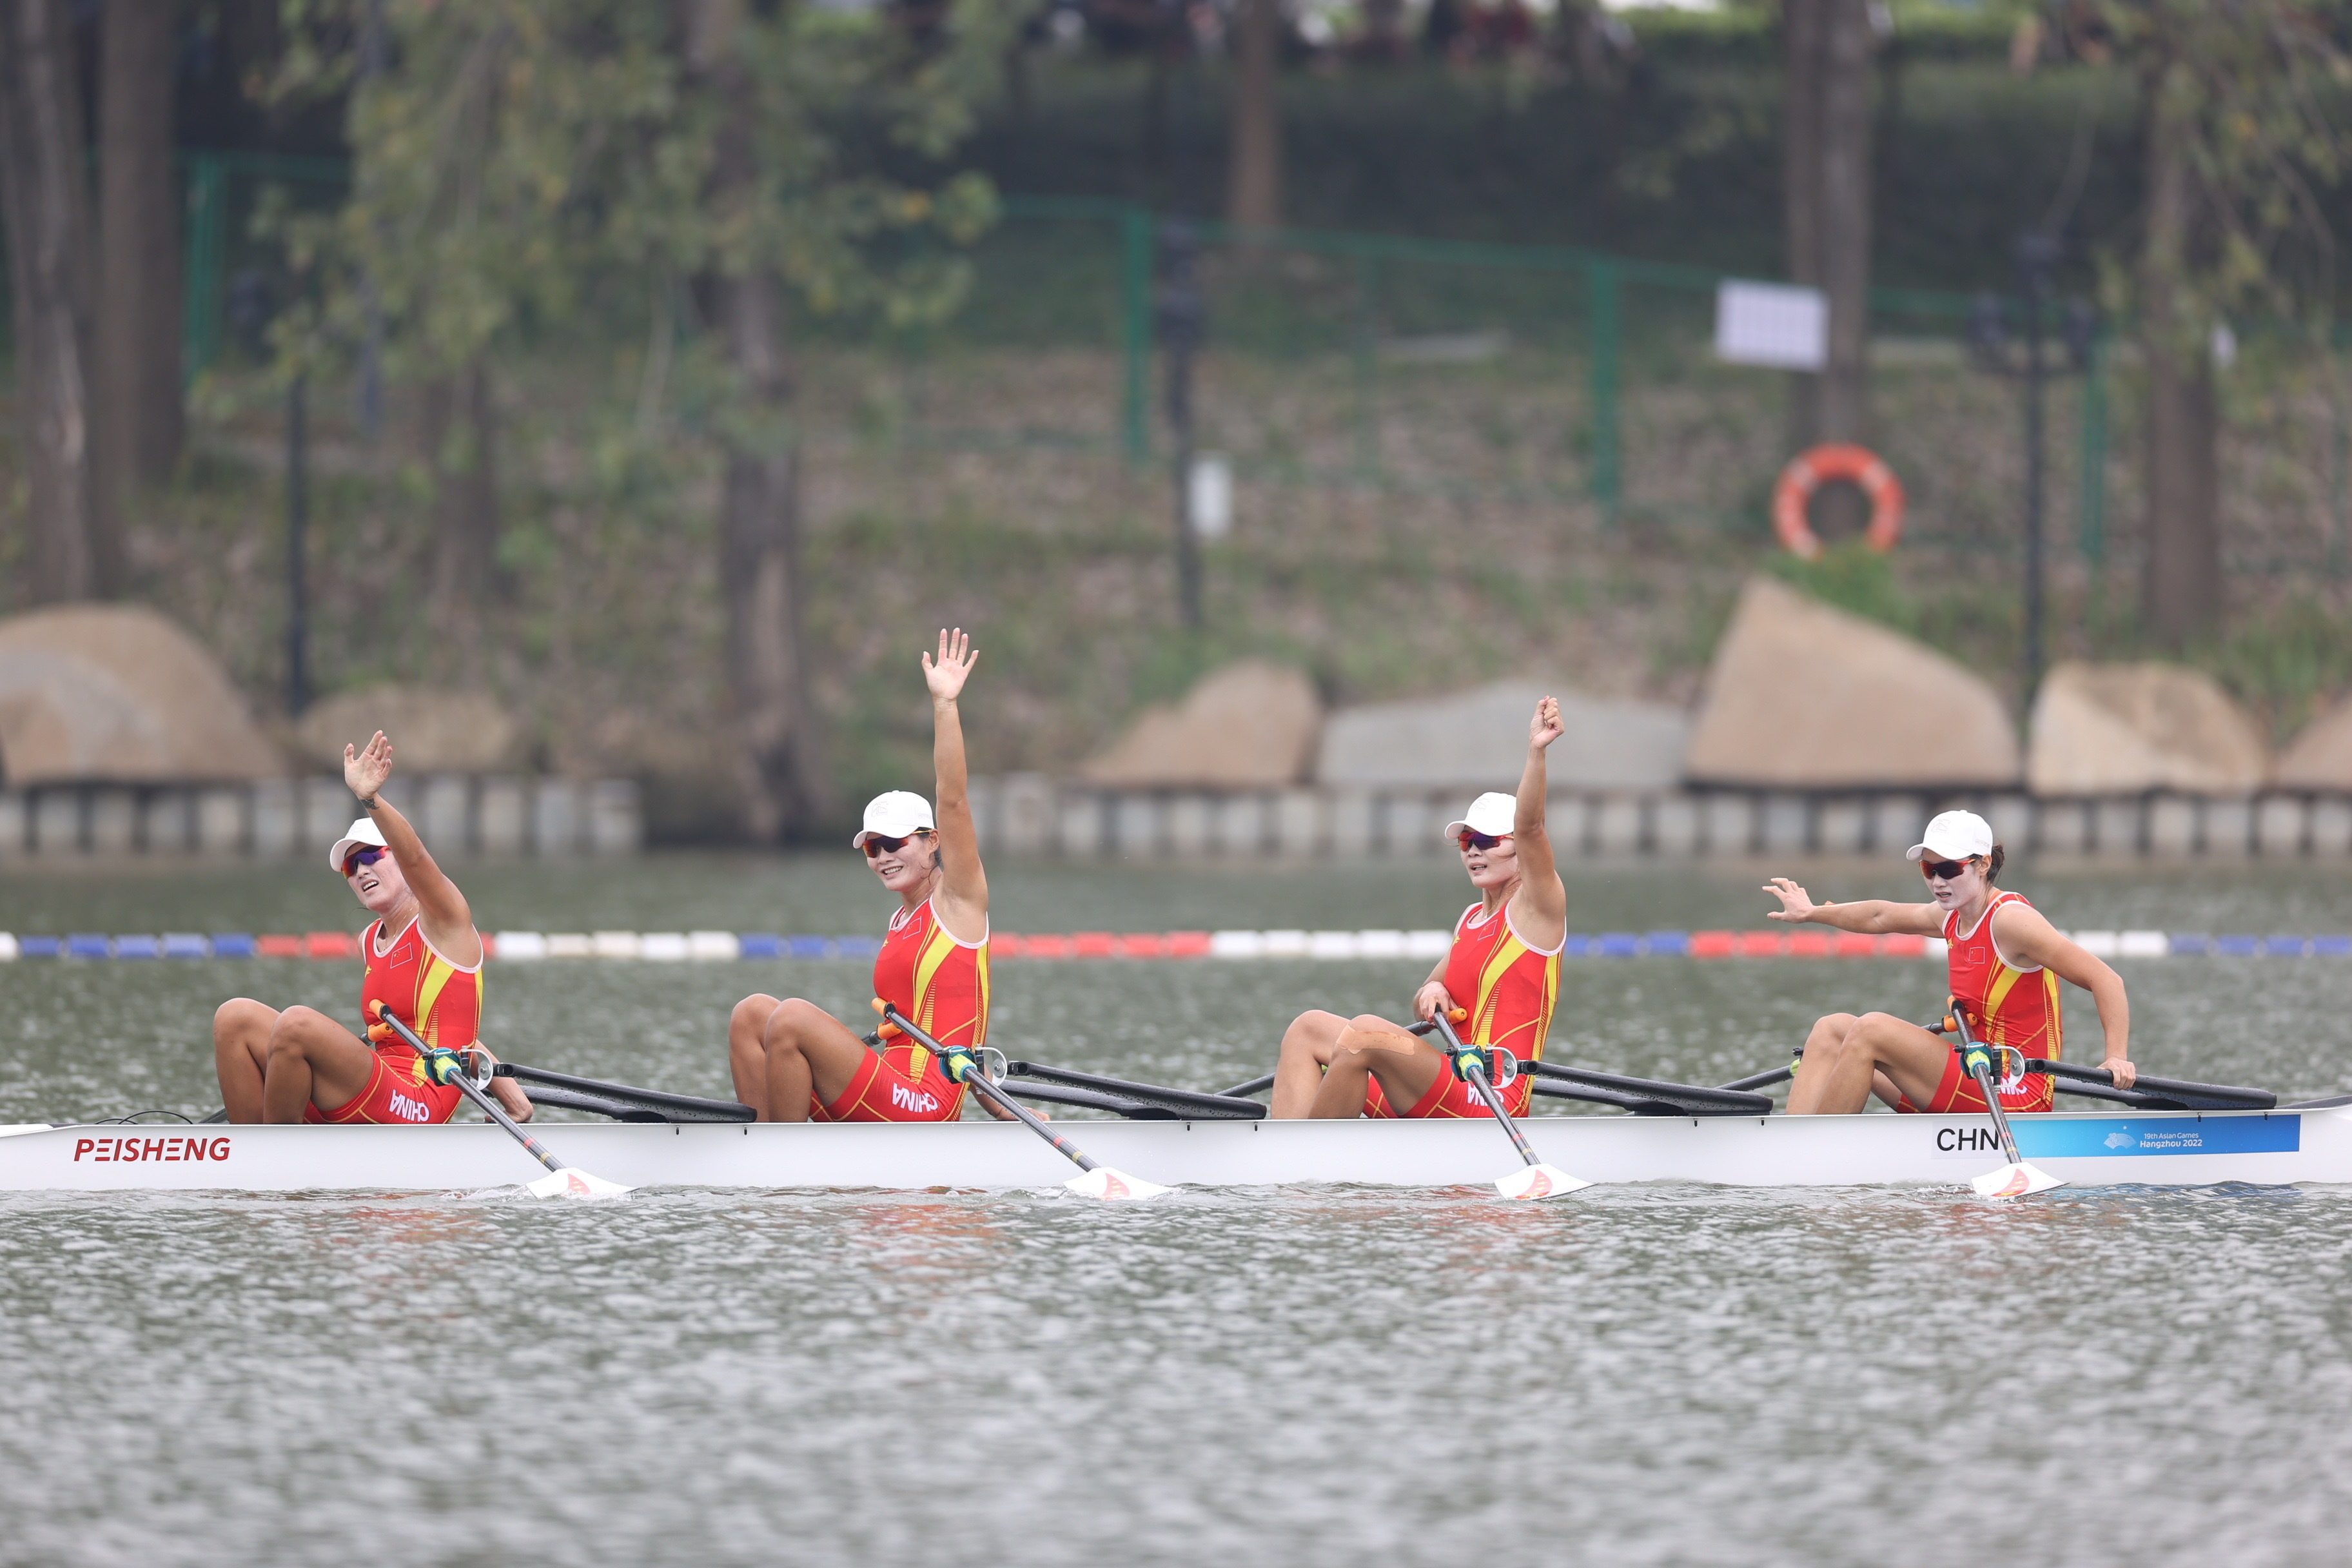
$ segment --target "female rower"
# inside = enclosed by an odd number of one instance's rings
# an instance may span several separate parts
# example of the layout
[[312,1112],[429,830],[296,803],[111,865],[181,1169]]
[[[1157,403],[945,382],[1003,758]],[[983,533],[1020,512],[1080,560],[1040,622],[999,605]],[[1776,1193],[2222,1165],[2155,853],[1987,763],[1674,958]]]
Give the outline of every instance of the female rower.
[[[852,846],[863,850],[882,886],[901,899],[874,967],[874,992],[944,1046],[983,1045],[989,1007],[988,892],[968,795],[965,755],[957,700],[978,656],[961,628],[940,633],[938,658],[921,656],[934,717],[937,811],[918,794],[892,790],[871,800]],[[877,1051],[853,1028],[806,1000],[759,994],[739,1001],[730,1020],[729,1047],[736,1094],[765,1121],[947,1121],[960,1117],[966,1086],[950,1081],[931,1052],[900,1037]]]
[[[1906,857],[1918,864],[1934,901],[1921,905],[1881,900],[1816,904],[1796,881],[1776,877],[1765,889],[1782,902],[1768,918],[1789,923],[1814,922],[1848,931],[1940,936],[1947,943],[1949,993],[1981,1044],[2015,1048],[2021,1058],[2061,1059],[2063,1024],[2058,979],[2090,991],[2105,1035],[2105,1061],[2117,1088],[2130,1088],[2137,1072],[2127,1055],[2129,1018],[2125,985],[2112,968],[2056,931],[2022,896],[1994,888],[2005,857],[1984,818],[1968,811],[1949,811],[1936,816]],[[1965,1076],[1954,1044],[1902,1017],[1874,1013],[1830,1015],[1816,1021],[1807,1039],[1786,1107],[1790,1114],[1859,1112],[1873,1093],[1900,1112],[1981,1113],[1988,1108],[1975,1082]],[[2012,1073],[1995,1086],[2005,1111],[2048,1111],[2054,1089],[2049,1075]]]
[[[393,769],[393,746],[379,730],[362,752],[345,747],[344,777],[367,816],[354,821],[327,857],[362,906],[379,917],[362,933],[362,1016],[369,1020],[365,1041],[323,1013],[299,1005],[281,1012],[247,998],[232,999],[217,1008],[214,1026],[216,1068],[230,1122],[436,1123],[448,1121],[464,1096],[375,1015],[380,1001],[438,1053],[481,1047],[478,1042],[484,947],[463,895],[425,850],[407,818],[380,796]],[[489,1089],[517,1121],[530,1120],[531,1105],[511,1079],[494,1079]]]
[[[1546,750],[1563,731],[1558,702],[1545,696],[1530,720],[1527,758],[1516,796],[1486,792],[1444,833],[1456,842],[1469,880],[1482,895],[1456,921],[1452,949],[1416,994],[1412,1010],[1420,1020],[1467,1009],[1458,1032],[1468,1044],[1505,1047],[1523,1062],[1539,1059],[1556,997],[1559,957],[1565,940],[1566,898],[1546,829]],[[1296,1017],[1282,1041],[1270,1104],[1273,1118],[1484,1117],[1490,1114],[1469,1083],[1454,1077],[1445,1054],[1391,1022],[1369,1014],[1350,1019],[1312,1009]],[[1524,1114],[1533,1079],[1524,1075],[1500,1092],[1512,1115]]]

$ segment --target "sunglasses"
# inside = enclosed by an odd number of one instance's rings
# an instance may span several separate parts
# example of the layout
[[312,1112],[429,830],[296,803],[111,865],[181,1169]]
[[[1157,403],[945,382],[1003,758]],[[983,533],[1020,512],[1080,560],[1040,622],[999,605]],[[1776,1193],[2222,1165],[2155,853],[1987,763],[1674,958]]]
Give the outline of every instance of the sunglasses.
[[1923,859],[1919,864],[1923,878],[1950,879],[1959,877],[1971,863],[1968,860],[1937,860]]
[[374,864],[389,852],[383,847],[369,847],[354,850],[344,858],[342,873],[347,879],[354,875],[359,868]]
[[930,836],[928,830],[918,829],[915,833],[906,837],[892,837],[877,835],[867,837],[863,847],[866,858],[873,859],[885,853],[895,853],[915,839]]
[[1477,850],[1491,850],[1510,836],[1487,835],[1465,828],[1457,835],[1457,842],[1464,852]]

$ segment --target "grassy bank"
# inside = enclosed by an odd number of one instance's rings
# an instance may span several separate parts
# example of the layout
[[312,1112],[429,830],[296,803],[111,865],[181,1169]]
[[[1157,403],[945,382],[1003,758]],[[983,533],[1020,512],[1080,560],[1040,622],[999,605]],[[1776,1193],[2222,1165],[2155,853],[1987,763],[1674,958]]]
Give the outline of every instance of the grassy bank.
[[[1626,393],[1627,506],[1612,519],[1584,500],[1582,380],[1572,362],[1528,349],[1480,363],[1391,366],[1370,415],[1376,461],[1363,468],[1364,417],[1349,405],[1349,363],[1210,353],[1202,369],[1206,445],[1232,453],[1239,475],[1234,533],[1207,552],[1208,627],[1195,636],[1176,626],[1168,477],[1159,466],[1129,467],[1108,439],[1050,442],[1040,430],[1101,428],[1120,373],[1108,353],[968,349],[910,363],[868,352],[812,351],[804,360],[805,577],[814,685],[843,799],[921,779],[929,730],[915,660],[928,628],[950,621],[975,629],[986,658],[968,706],[976,768],[1066,770],[1133,714],[1226,658],[1259,653],[1306,667],[1334,703],[1426,693],[1502,674],[1543,673],[1600,693],[1690,699],[1743,575],[1775,562],[1820,594],[1903,626],[2014,688],[2018,642],[2015,395],[2001,383],[1944,367],[1882,371],[1874,385],[1886,452],[1912,493],[1912,531],[1892,561],[1839,552],[1824,568],[1798,570],[1770,544],[1762,506],[1780,448],[1779,382],[1748,372],[1654,375]],[[488,687],[525,718],[530,766],[642,776],[659,837],[723,837],[732,820],[710,455],[683,405],[658,441],[628,441],[608,416],[616,372],[543,360],[501,375],[504,594],[478,609],[433,604],[427,594],[430,490],[395,440],[372,452],[327,405],[312,493],[315,679],[328,691],[387,678]],[[2225,472],[2235,574],[2227,630],[2200,655],[2285,732],[2352,676],[2340,521],[2331,511],[2325,407],[2313,385],[2277,369],[2237,381]],[[131,538],[137,592],[194,626],[265,712],[283,712],[283,533],[274,406],[258,387],[222,381],[207,402],[180,482],[142,499]],[[2083,552],[2072,448],[2059,447],[2051,482],[2053,654],[2108,658],[2135,653],[2137,457],[2122,378],[2103,560]]]

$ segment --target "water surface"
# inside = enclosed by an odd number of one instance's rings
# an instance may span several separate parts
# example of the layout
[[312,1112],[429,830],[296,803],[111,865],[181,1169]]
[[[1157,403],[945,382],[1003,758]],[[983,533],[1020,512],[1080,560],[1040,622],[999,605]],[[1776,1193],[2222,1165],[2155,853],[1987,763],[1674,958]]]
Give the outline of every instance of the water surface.
[[[1506,1205],[1480,1192],[1199,1192],[1118,1209],[1060,1195],[656,1192],[593,1207],[488,1195],[0,1197],[0,1562],[31,1563],[2337,1563],[2352,1518],[2350,1190],[2095,1191],[1997,1211],[1958,1191],[1599,1189],[1558,1205]],[[0,1121],[215,1105],[204,1030],[213,1005],[236,990],[355,1013],[357,965],[289,963],[18,963],[0,971]],[[1256,1072],[1299,1005],[1400,1011],[1419,967],[1380,963],[1006,963],[996,970],[999,1040],[1067,1063],[1210,1086]],[[1927,963],[1591,961],[1567,966],[1554,1050],[1599,1067],[1714,1081],[1771,1064],[1826,1007],[1931,1008],[1941,975]],[[725,1009],[754,986],[860,1009],[867,981],[859,964],[548,964],[491,970],[488,1017],[502,1049],[542,1065],[720,1094]],[[2352,962],[2200,958],[2131,965],[2137,1058],[2149,1070],[2265,1083],[2297,1097],[2352,1089]],[[704,858],[617,868],[467,868],[462,879],[488,927],[874,931],[886,911],[855,864]],[[1161,873],[1007,867],[993,876],[1004,929],[1443,924],[1467,897],[1443,868]],[[0,929],[292,929],[355,924],[331,876],[176,873],[19,879],[0,885]],[[2222,931],[2352,931],[2352,880],[2303,870],[2012,879],[2065,924]],[[1729,867],[1576,877],[1570,894],[1583,929],[1752,923],[1756,875]],[[1905,889],[1898,869],[1810,867],[1817,893]]]

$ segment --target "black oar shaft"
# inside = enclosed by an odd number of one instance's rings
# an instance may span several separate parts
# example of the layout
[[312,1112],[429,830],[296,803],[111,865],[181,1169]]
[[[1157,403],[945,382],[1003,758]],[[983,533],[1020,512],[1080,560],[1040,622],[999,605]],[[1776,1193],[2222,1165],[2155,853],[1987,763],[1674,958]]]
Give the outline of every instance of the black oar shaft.
[[[488,1095],[475,1086],[463,1071],[454,1074],[451,1079],[473,1103],[516,1139],[529,1153],[552,1173],[572,1169],[520,1126]],[[378,1003],[378,1016],[388,1025],[424,1059],[429,1059],[433,1048],[394,1014],[387,1004]]]
[[[1980,1063],[1970,1067],[1970,1075],[1978,1086],[1985,1102],[2008,1163],[2015,1166],[2021,1162],[2002,1106],[1988,1066]],[[1967,1022],[1964,1009],[1955,998],[1949,1015],[1964,1052],[1976,1045]]]
[[[1465,1077],[1511,1141],[1526,1164],[1532,1167],[1542,1163],[1505,1106],[1480,1063],[1473,1061],[1466,1065]],[[1430,1021],[1446,1042],[1450,1064],[1460,1059],[1464,1047],[1450,1022],[1440,1014]]]
[[[1097,1170],[1097,1163],[1025,1107],[1018,1103],[979,1071],[976,1064],[965,1067],[958,1078],[989,1104],[1007,1113],[1045,1140],[1084,1171]],[[958,1054],[944,1047],[895,1008],[885,1004],[883,1014],[885,1020],[938,1056],[943,1064],[952,1062]],[[960,1053],[969,1059],[973,1053]]]

